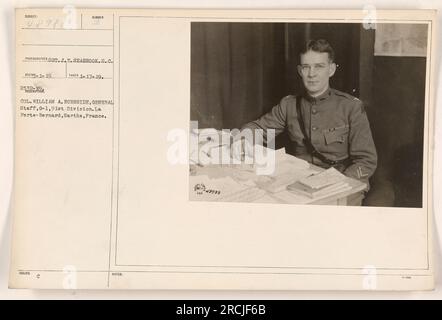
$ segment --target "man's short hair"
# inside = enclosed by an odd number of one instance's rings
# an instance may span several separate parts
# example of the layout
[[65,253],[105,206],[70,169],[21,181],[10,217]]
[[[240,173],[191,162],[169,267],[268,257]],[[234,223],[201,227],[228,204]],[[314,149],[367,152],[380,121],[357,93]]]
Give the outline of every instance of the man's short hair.
[[320,39],[316,40],[310,40],[306,42],[305,47],[300,51],[300,55],[303,54],[307,53],[309,51],[324,53],[324,52],[328,53],[328,55],[330,62],[334,62],[335,54],[333,49],[329,43],[325,40],[323,39]]

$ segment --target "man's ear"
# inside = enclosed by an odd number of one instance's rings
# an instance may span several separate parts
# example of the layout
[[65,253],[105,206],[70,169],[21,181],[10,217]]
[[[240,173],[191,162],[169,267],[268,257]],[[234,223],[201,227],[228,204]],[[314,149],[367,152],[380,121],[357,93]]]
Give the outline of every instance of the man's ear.
[[303,77],[302,76],[302,66],[298,65],[297,64],[297,69],[299,76]]
[[332,62],[330,66],[329,75],[329,77],[331,77],[335,74],[337,66],[336,63]]

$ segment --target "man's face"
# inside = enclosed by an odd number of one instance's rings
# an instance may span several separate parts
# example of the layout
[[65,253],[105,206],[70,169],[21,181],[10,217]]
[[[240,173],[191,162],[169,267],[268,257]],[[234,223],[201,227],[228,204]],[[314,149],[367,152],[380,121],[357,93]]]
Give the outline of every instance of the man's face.
[[301,54],[300,60],[301,63],[298,67],[298,71],[303,81],[305,87],[309,94],[316,95],[324,92],[329,85],[329,78],[335,73],[336,69],[336,64],[330,62],[329,58],[328,53],[324,52],[316,52],[309,50],[305,54]]

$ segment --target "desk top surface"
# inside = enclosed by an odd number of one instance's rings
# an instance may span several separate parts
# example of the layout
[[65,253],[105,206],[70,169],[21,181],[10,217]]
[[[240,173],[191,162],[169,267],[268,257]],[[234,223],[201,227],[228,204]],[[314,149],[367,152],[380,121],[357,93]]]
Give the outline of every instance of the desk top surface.
[[[259,183],[254,183],[261,178],[253,172],[252,166],[242,165],[210,165],[202,167],[195,165],[191,165],[190,170],[190,183],[191,193],[196,190],[197,185],[215,189],[225,189],[232,194],[237,193],[236,197],[217,197],[217,194],[213,195],[202,195],[190,197],[191,200],[214,201],[268,203],[314,204],[323,204],[332,203],[356,193],[360,192],[366,188],[366,184],[350,177],[346,177],[344,181],[349,185],[349,189],[333,194],[329,194],[312,198],[289,191],[285,189],[275,192],[270,192],[260,187]],[[319,172],[325,170],[312,164],[306,164],[306,167],[299,167],[297,162],[293,167],[288,174],[296,174],[301,172],[307,175],[313,172]],[[234,182],[244,187],[235,190]],[[214,181],[224,181],[220,185]],[[223,183],[228,179],[227,184]],[[241,196],[246,193],[246,197]]]

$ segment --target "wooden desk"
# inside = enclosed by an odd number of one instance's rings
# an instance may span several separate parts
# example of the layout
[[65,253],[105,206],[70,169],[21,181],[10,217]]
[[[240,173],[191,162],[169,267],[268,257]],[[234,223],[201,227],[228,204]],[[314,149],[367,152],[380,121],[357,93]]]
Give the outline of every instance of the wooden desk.
[[[331,195],[320,197],[313,199],[306,196],[299,195],[286,190],[274,193],[272,193],[263,189],[263,197],[262,197],[250,202],[259,203],[276,203],[299,204],[333,205],[347,205],[348,198],[353,195],[360,192],[366,188],[366,184],[357,180],[347,177],[346,178],[346,182],[350,185],[351,189],[350,190]],[[192,164],[191,169],[191,176],[195,176],[206,175],[212,178],[222,178],[230,175],[232,169],[218,165],[213,165],[205,167],[193,166]],[[319,172],[325,169],[310,164],[310,169]],[[224,201],[222,200],[204,200],[207,201]],[[258,186],[250,188],[256,188],[260,189]]]

